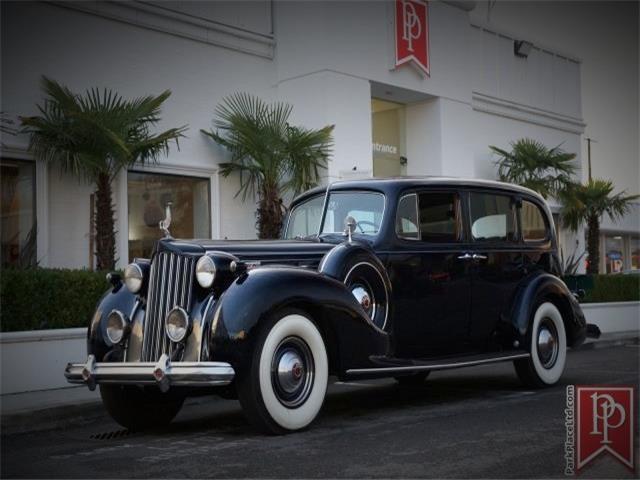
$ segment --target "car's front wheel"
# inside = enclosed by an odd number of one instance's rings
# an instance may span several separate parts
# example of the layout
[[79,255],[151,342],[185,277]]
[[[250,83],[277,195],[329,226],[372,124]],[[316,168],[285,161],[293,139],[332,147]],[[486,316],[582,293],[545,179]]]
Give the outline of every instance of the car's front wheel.
[[175,418],[184,403],[184,396],[174,391],[164,393],[157,389],[126,385],[100,385],[100,392],[103,403],[110,416],[119,424],[130,430],[139,430],[167,425]]
[[322,336],[315,324],[302,311],[290,309],[274,315],[261,331],[257,340],[250,368],[237,377],[238,397],[245,413],[251,423],[262,431],[274,434],[281,434],[296,431],[307,427],[317,416],[324,401],[328,380],[328,362],[326,350]]
[[516,371],[520,379],[528,386],[538,388],[555,384],[560,379],[565,367],[567,346],[565,329],[561,313],[553,303],[546,301],[539,304],[533,316],[530,341],[530,356],[525,359],[519,359],[514,362]]

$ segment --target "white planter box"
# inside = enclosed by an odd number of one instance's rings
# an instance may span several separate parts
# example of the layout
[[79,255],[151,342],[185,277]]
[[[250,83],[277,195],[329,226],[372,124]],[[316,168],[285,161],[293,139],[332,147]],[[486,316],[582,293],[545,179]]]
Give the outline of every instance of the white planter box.
[[591,303],[581,304],[587,323],[595,324],[599,327],[602,333],[640,332],[640,302],[607,302],[605,303]]
[[86,338],[87,332],[86,328],[80,328],[0,333],[0,342],[1,372],[0,390],[1,394],[70,387],[64,376],[64,368],[69,361],[80,362],[86,360]]

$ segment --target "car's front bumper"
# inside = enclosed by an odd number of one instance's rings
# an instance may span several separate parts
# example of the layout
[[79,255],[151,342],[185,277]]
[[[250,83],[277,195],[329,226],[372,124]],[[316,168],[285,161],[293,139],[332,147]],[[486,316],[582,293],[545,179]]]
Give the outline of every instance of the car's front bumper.
[[93,390],[97,384],[115,384],[158,385],[164,392],[171,386],[192,386],[196,387],[217,386],[224,386],[231,383],[235,375],[234,369],[230,364],[222,362],[178,362],[172,363],[166,355],[162,356],[158,362],[142,362],[138,363],[130,362],[96,362],[94,355],[89,355],[86,363],[67,364],[64,372],[68,382],[76,384],[85,384]]

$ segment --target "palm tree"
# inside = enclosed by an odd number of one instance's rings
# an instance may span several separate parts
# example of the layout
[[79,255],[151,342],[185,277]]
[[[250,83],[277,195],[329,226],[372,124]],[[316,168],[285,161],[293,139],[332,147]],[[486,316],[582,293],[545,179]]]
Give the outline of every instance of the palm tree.
[[510,143],[511,151],[507,151],[494,146],[488,147],[501,158],[495,162],[498,167],[498,175],[500,180],[521,185],[538,192],[545,198],[558,195],[561,190],[569,184],[576,168],[572,162],[577,154],[564,152],[559,145],[550,149],[540,142],[529,138],[524,138]]
[[616,221],[627,213],[630,206],[630,202],[640,197],[640,195],[625,196],[625,191],[612,195],[614,188],[612,181],[598,179],[590,179],[587,184],[570,184],[560,195],[563,204],[562,217],[563,223],[576,232],[582,223],[587,223],[587,228],[588,274],[599,274],[600,234],[600,217],[606,213],[612,221]]
[[126,100],[116,93],[106,89],[101,91],[96,88],[87,91],[83,96],[76,94],[55,81],[43,76],[42,87],[46,97],[43,105],[38,105],[39,116],[20,118],[24,132],[30,135],[30,148],[39,159],[60,165],[62,169],[95,184],[96,212],[94,217],[97,269],[113,269],[115,265],[115,238],[111,183],[122,168],[128,168],[137,163],[156,162],[161,155],[168,154],[170,142],[183,136],[186,127],[174,128],[153,135],[149,129],[160,121],[160,107],[170,94],[168,90],[157,96],[146,96],[131,100]]
[[242,194],[243,200],[249,195],[258,197],[257,221],[258,235],[261,239],[278,238],[286,210],[282,198],[283,193],[290,191],[295,194],[316,185],[320,178],[320,169],[326,167],[332,146],[333,124],[316,130],[293,126],[287,123],[292,110],[292,106],[281,102],[269,104],[254,96],[244,93],[238,93],[227,97],[216,108],[215,112],[218,118],[214,122],[215,131],[201,131],[228,150],[231,156],[230,161],[220,165],[222,175],[226,177],[235,171],[240,173],[240,187],[236,195]]

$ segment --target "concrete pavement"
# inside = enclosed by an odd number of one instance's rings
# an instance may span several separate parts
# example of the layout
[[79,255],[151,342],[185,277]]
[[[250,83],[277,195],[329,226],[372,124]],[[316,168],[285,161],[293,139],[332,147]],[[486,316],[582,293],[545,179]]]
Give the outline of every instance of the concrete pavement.
[[[369,381],[360,384],[332,384],[321,418],[307,431],[283,437],[266,437],[255,433],[246,422],[236,401],[205,397],[191,400],[171,426],[161,431],[131,434],[121,429],[98,409],[89,415],[79,415],[74,421],[38,431],[3,431],[1,477],[6,478],[19,477],[266,477],[308,478],[331,477],[480,477],[485,478],[564,477],[564,428],[565,386],[569,384],[628,384],[638,386],[638,341],[618,340],[615,346],[585,348],[571,352],[561,386],[531,392],[520,385],[509,363],[445,372],[434,372],[422,388],[401,389],[391,380]],[[582,477],[617,478],[634,476],[608,455],[600,458],[581,473]]]

